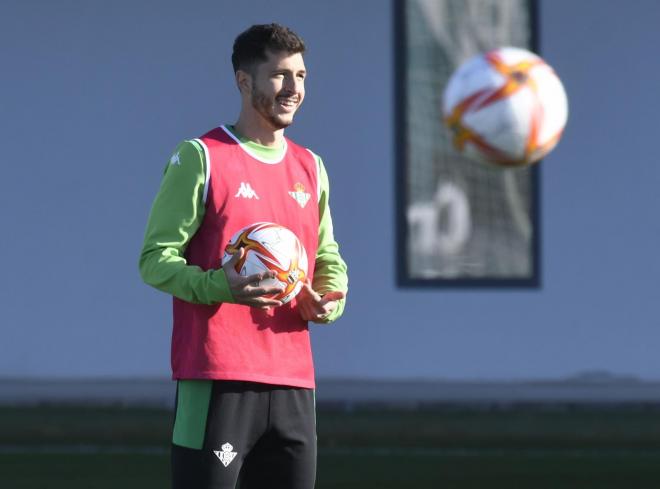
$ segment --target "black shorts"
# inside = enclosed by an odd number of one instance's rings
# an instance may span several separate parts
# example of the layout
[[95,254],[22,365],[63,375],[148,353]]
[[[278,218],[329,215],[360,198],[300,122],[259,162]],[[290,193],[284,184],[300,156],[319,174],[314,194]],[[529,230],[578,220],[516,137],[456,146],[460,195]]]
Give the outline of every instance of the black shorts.
[[187,381],[178,382],[174,430],[172,442],[172,489],[268,489],[312,489],[315,483],[316,463],[316,424],[314,390],[239,381]]

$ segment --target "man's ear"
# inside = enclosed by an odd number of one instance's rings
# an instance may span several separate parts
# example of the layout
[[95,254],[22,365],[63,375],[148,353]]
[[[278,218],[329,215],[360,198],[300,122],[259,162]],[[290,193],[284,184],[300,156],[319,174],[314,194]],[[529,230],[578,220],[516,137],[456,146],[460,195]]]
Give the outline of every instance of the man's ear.
[[248,72],[241,70],[237,70],[235,75],[238,88],[241,93],[250,93],[252,88],[252,76]]

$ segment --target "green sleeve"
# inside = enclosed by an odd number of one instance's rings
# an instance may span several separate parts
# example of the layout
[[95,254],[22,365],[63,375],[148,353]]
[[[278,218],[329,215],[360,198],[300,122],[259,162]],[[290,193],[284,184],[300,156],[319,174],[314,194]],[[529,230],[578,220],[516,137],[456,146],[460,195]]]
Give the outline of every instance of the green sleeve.
[[205,206],[206,169],[203,149],[195,141],[185,141],[177,147],[165,170],[161,185],[150,212],[139,263],[140,274],[146,283],[160,290],[192,303],[211,304],[222,302],[234,302],[223,269],[204,271],[198,267],[187,264],[184,254],[188,244],[201,224],[204,216]]
[[[319,212],[320,223],[319,228],[319,240],[315,264],[315,269],[312,286],[314,290],[321,294],[332,291],[340,291],[347,292],[348,286],[347,266],[339,253],[339,246],[335,240],[329,203],[329,180],[321,158],[315,155],[319,170],[318,175],[320,183]],[[343,314],[346,299],[341,299],[336,308],[321,322],[326,323],[333,322]]]

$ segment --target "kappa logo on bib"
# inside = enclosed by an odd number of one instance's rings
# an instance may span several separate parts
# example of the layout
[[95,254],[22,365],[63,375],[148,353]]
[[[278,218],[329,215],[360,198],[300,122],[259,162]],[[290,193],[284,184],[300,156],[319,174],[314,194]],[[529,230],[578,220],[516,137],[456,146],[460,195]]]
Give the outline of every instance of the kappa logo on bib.
[[303,184],[297,182],[294,186],[294,190],[288,192],[291,197],[299,204],[301,208],[304,208],[308,202],[311,196],[309,193],[305,192],[305,188]]
[[233,447],[230,443],[226,443],[222,445],[222,451],[214,451],[214,453],[225,467],[226,467],[233,461],[237,454],[238,453],[233,451]]
[[249,182],[241,182],[238,190],[234,197],[238,198],[239,197],[250,199],[255,198],[259,201],[259,197],[251,186]]
[[180,156],[179,152],[175,152],[177,153],[173,154],[170,160],[170,165],[175,165],[179,166],[181,165]]

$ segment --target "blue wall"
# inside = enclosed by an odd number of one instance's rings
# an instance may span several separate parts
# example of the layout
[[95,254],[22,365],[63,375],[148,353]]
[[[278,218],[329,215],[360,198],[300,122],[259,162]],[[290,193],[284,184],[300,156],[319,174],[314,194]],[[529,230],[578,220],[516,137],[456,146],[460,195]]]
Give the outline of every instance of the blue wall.
[[0,376],[164,376],[169,374],[170,299],[140,283],[137,261],[147,214],[169,154],[181,139],[197,136],[214,125],[235,120],[239,109],[229,59],[234,36],[249,24],[276,21],[290,25],[307,40],[309,76],[305,106],[287,135],[323,155],[332,181],[331,202],[337,235],[350,268],[350,301],[344,318],[333,327],[315,326],[313,335],[318,375],[364,377],[534,378],[563,376],[591,368],[660,379],[660,331],[656,312],[660,230],[654,211],[660,206],[656,113],[660,105],[660,66],[657,62],[659,2],[638,0],[633,11],[624,0],[541,1],[541,52],[564,80],[571,104],[569,124],[560,146],[542,164],[542,287],[537,290],[400,290],[395,286],[393,55],[391,7],[384,1],[185,2],[161,1],[34,1],[4,2],[0,20],[2,173],[0,180],[0,210],[5,230],[0,241],[4,265],[0,291],[1,308]]

